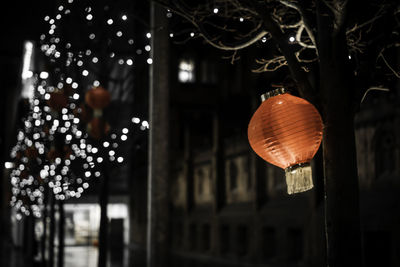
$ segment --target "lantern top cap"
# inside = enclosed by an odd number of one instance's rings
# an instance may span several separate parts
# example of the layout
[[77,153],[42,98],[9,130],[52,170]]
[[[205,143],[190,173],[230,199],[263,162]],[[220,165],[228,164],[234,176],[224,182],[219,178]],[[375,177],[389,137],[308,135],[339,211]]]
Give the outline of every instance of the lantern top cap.
[[263,102],[268,99],[275,96],[289,92],[284,88],[282,87],[280,88],[279,88],[269,91],[268,92],[261,95],[261,98],[262,102]]

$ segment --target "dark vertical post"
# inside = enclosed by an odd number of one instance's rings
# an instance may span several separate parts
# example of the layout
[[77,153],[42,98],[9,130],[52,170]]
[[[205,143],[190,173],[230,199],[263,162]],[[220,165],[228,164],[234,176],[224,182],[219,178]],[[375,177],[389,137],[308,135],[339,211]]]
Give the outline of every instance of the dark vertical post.
[[41,246],[42,266],[45,267],[47,266],[46,258],[45,256],[46,252],[47,232],[47,226],[48,210],[49,188],[46,188],[44,194],[44,206],[42,222],[43,222],[43,234],[41,238]]
[[58,255],[57,266],[59,267],[63,267],[64,265],[64,250],[65,244],[64,240],[65,226],[65,220],[64,205],[64,201],[60,200],[58,202],[59,213],[58,236]]
[[53,192],[52,193],[50,189],[50,215],[49,238],[49,247],[48,245],[49,253],[49,262],[48,266],[51,267],[55,266],[54,265],[54,251],[55,231],[55,200]]
[[168,154],[169,132],[168,126],[169,120],[169,78],[168,67],[169,43],[167,25],[167,19],[165,15],[165,10],[151,2],[151,14],[152,43],[151,56],[154,62],[150,67],[149,80],[150,85],[149,108],[150,127],[149,136],[149,155],[148,162],[149,166],[148,179],[148,198],[147,243],[147,266],[151,267],[168,266],[168,218],[169,214],[168,209],[168,176],[169,172],[168,163],[169,156]]
[[214,213],[218,212],[223,206],[225,203],[226,198],[225,177],[225,171],[224,148],[223,141],[221,137],[222,132],[222,122],[219,114],[218,108],[214,115],[213,120],[213,148],[212,163],[213,173],[214,193],[215,197],[214,204]]
[[98,267],[107,267],[108,251],[108,219],[107,214],[108,196],[109,176],[108,167],[105,162],[102,169],[103,177],[102,175],[100,198],[99,200],[101,212],[100,222],[99,235],[99,248]]
[[186,195],[185,212],[187,215],[192,208],[193,208],[194,202],[194,194],[193,189],[194,191],[193,180],[193,164],[192,153],[191,142],[190,131],[190,127],[188,124],[185,126],[184,133],[184,173],[186,180]]
[[218,219],[218,213],[220,209],[224,206],[226,201],[225,172],[225,167],[224,150],[223,141],[221,137],[221,133],[222,129],[221,124],[222,124],[218,107],[213,115],[213,120],[212,133],[213,137],[212,158],[212,184],[214,198],[213,203],[212,236],[211,249],[214,253],[218,253],[221,249],[220,230]]

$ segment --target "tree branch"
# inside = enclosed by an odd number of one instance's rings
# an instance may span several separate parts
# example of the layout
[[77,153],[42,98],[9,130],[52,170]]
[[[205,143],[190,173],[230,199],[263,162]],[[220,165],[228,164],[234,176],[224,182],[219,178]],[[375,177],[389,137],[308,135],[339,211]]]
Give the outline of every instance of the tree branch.
[[259,13],[263,20],[265,29],[269,32],[278,45],[287,62],[290,71],[292,75],[298,86],[298,89],[301,96],[306,99],[313,103],[316,103],[316,94],[315,90],[312,86],[308,79],[306,74],[298,60],[295,53],[288,43],[287,38],[277,23],[273,20],[267,7],[259,4],[256,0],[251,1],[256,9]]

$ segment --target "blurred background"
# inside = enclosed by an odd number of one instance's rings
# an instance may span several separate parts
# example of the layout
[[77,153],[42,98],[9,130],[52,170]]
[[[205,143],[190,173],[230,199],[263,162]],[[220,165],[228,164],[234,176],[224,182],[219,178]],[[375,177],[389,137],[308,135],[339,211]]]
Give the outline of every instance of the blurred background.
[[[319,150],[312,162],[314,186],[313,190],[293,195],[287,195],[283,170],[265,162],[250,149],[247,136],[248,123],[261,102],[260,96],[276,84],[291,86],[288,68],[281,68],[273,72],[251,72],[259,67],[253,59],[274,55],[278,50],[262,38],[252,46],[241,50],[239,56],[207,45],[191,25],[167,8],[153,6],[147,1],[110,1],[64,0],[60,1],[26,1],[12,3],[2,11],[1,72],[1,164],[3,172],[0,187],[1,249],[0,266],[100,266],[146,266],[149,256],[165,261],[161,266],[326,266],[326,243],[324,229],[324,190],[322,154]],[[360,217],[365,266],[400,266],[399,196],[400,188],[400,108],[399,79],[387,78],[387,91],[372,91],[363,99],[355,121],[360,197]],[[400,54],[398,48],[390,50],[389,63],[398,69]]]

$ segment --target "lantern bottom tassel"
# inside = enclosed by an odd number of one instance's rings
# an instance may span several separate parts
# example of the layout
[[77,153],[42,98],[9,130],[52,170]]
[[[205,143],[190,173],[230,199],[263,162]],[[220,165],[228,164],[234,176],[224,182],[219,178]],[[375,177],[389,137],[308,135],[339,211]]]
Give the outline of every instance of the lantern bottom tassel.
[[287,186],[287,190],[288,194],[293,194],[303,192],[309,190],[313,188],[312,174],[311,167],[309,163],[300,163],[302,164],[297,164],[289,167],[285,169],[285,173]]

